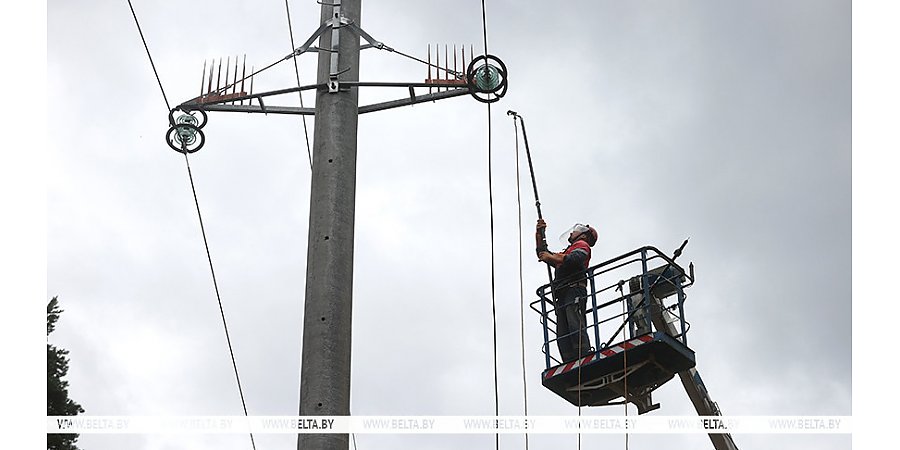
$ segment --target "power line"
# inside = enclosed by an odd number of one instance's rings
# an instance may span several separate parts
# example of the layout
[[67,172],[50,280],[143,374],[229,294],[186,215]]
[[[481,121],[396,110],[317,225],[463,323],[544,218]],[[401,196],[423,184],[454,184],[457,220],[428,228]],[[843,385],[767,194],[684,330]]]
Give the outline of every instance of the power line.
[[[248,416],[248,413],[243,393],[229,332],[214,270],[207,238],[201,214],[197,195],[186,151],[184,153],[185,159],[194,199],[197,210],[200,226],[212,276],[213,283],[225,333],[227,343],[232,363],[242,405],[245,416]],[[256,449],[253,434],[250,433],[251,444],[254,450]]]
[[[518,221],[519,257],[520,320],[521,357],[522,365],[523,389],[524,415],[528,417],[527,386],[527,375],[525,355],[524,306],[524,288],[523,265],[522,242],[522,216],[519,162],[518,127],[514,116],[513,120],[515,132],[515,144],[516,182]],[[525,433],[525,450],[529,448],[528,433]]]
[[[488,136],[488,183],[490,214],[491,257],[491,295],[493,334],[493,356],[494,378],[495,406],[495,416],[499,416],[499,401],[498,378],[497,353],[497,330],[496,307],[496,288],[494,238],[494,217],[492,187],[492,166],[491,161],[492,157],[491,142],[491,113],[490,104],[487,104]],[[495,433],[495,448],[499,450],[499,433]]]
[[[488,154],[488,188],[489,194],[490,216],[491,256],[491,294],[493,337],[493,357],[494,379],[495,407],[495,416],[499,416],[499,397],[498,378],[497,355],[497,330],[496,307],[496,283],[495,264],[494,241],[494,218],[492,184],[492,149],[491,110],[490,103],[487,103],[487,116],[488,138],[487,142]],[[487,35],[485,7],[485,1],[482,0],[482,23],[485,51],[485,64],[487,64]],[[495,433],[495,449],[499,450],[499,433]]]
[[[309,160],[310,168],[312,168],[312,158],[307,124],[305,116],[302,116],[302,120],[306,144]],[[288,0],[285,0],[285,5],[291,44],[291,49],[295,48],[290,11]],[[292,52],[292,58],[294,66],[298,89],[301,86],[297,58]],[[303,100],[302,91],[298,91],[301,109],[304,107]]]
[[[234,370],[236,380],[242,405],[245,416],[249,416],[244,397],[228,328],[215,274],[208,243],[203,222],[198,199],[188,157],[188,151],[183,151],[185,159],[187,170],[200,225],[202,235],[211,272],[215,292],[219,307],[228,347]],[[132,4],[131,0],[127,0],[142,41],[155,76],[167,107],[167,111],[171,111],[169,103],[159,76],[151,55],[147,42],[143,34],[135,11]],[[251,432],[250,437],[252,448],[256,450],[254,438]]]
[[171,110],[170,105],[164,90],[159,76],[151,55],[147,44],[131,1],[132,0],[127,0],[140,36],[147,54],[149,60],[153,71],[156,78],[164,99],[167,108],[167,112]]
[[487,57],[488,51],[488,41],[487,37],[486,18],[486,9],[485,0],[481,0],[482,8],[482,17],[483,29],[484,49],[485,57]]

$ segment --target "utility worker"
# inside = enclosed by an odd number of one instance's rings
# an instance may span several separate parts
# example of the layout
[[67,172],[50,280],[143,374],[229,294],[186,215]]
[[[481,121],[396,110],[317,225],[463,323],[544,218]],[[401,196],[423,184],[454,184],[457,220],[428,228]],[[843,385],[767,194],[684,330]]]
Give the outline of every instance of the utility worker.
[[537,220],[536,239],[538,259],[555,268],[555,275],[551,285],[553,293],[557,327],[557,343],[563,362],[570,361],[593,352],[585,325],[585,314],[587,295],[585,271],[589,265],[592,247],[598,239],[598,232],[589,225],[576,224],[561,236],[561,240],[567,235],[568,247],[560,253],[548,252],[545,236],[546,224],[541,218]]

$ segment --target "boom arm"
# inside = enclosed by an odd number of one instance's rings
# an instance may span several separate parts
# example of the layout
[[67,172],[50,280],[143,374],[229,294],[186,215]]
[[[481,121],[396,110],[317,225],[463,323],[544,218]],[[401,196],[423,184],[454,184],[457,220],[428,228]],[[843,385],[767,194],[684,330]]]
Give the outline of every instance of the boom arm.
[[[721,412],[716,404],[710,397],[703,383],[699,373],[695,368],[692,368],[678,373],[682,383],[696,410],[700,416],[721,416]],[[710,433],[708,435],[716,450],[738,450],[730,434],[726,433]]]
[[[717,404],[711,399],[698,371],[694,367],[677,373],[698,414],[702,416],[722,416]],[[666,313],[660,301],[651,295],[654,312],[651,316],[654,326],[659,330],[663,330],[670,335],[675,337],[678,333],[673,324],[666,321],[664,317]],[[712,433],[707,434],[716,450],[738,450],[730,434],[726,433]]]

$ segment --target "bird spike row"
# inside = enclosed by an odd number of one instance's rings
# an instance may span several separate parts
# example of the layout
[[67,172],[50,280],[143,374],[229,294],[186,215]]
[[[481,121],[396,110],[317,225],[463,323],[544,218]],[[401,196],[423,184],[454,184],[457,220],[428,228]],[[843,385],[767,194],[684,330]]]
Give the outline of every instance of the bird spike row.
[[[462,68],[467,66],[465,46],[460,46],[461,50],[461,54],[458,60],[457,45],[453,44],[452,70],[449,54],[449,45],[444,45],[443,66],[441,63],[440,43],[435,45],[434,59],[432,59],[432,46],[428,43],[427,76],[425,82],[436,85],[437,92],[444,90],[466,86],[465,74],[458,70],[458,62],[461,62]],[[429,87],[429,93],[432,93],[432,87]],[[470,55],[472,53],[470,45]],[[435,69],[433,74],[432,68]]]
[[[219,103],[226,103],[235,104],[235,98],[247,96],[248,94],[244,89],[247,78],[246,63],[246,53],[243,58],[241,78],[238,80],[239,57],[235,57],[234,69],[231,73],[230,55],[225,61],[225,77],[224,86],[221,82],[222,68],[222,58],[218,59],[218,64],[214,58],[209,66],[205,60],[202,72],[200,96],[196,99],[198,104]],[[250,94],[252,94],[253,78],[253,71],[251,67],[250,84]],[[216,77],[215,88],[213,90],[213,82],[214,72]],[[252,98],[248,102],[252,106]],[[239,104],[244,104],[242,99]],[[209,70],[207,75],[207,65]]]

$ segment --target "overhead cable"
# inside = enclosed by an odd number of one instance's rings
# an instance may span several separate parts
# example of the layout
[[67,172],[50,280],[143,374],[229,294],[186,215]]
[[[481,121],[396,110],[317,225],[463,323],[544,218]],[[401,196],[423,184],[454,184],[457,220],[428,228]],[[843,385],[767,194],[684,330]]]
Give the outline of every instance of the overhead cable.
[[[199,203],[188,159],[188,151],[183,151],[194,200],[196,207],[202,235],[211,272],[215,292],[222,320],[228,348],[232,363],[237,384],[240,398],[245,417],[249,415],[244,397],[228,328],[215,274],[210,252],[207,238],[200,211]],[[131,0],[127,0],[128,3],[152,68],[157,80],[167,108],[167,112],[171,110],[168,100],[150,52],[149,47],[141,29],[137,16],[132,4]],[[254,438],[251,431],[250,436],[252,448],[256,450]]]

